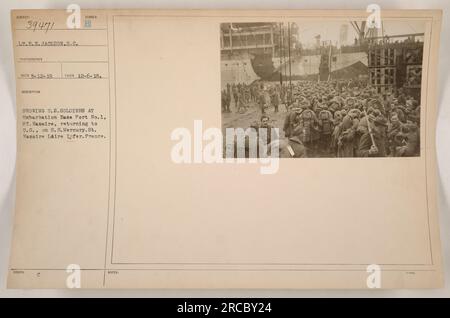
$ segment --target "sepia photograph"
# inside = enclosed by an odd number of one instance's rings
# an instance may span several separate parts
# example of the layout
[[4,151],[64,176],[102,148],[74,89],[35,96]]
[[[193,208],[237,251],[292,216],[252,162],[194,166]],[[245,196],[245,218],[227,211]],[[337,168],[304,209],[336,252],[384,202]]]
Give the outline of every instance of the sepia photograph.
[[[409,157],[420,156],[420,122],[422,70],[425,23],[418,20],[385,20],[378,26],[371,26],[365,21],[341,21],[298,21],[247,23],[222,23],[220,27],[221,59],[221,94],[222,128],[224,135],[224,156],[249,157],[268,155],[261,148],[279,147],[279,158],[352,157]],[[245,134],[245,138],[234,138],[231,143],[225,139],[229,128]],[[257,144],[260,149],[256,152],[250,149],[252,144]]]

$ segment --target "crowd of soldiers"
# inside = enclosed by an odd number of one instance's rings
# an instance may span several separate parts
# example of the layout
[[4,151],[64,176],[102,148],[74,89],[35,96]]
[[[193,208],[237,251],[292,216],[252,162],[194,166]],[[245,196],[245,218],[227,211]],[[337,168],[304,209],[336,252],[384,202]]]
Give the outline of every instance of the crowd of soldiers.
[[[365,81],[351,80],[327,81],[326,82],[300,81],[286,85],[263,83],[248,85],[229,85],[229,92],[235,102],[237,110],[241,106],[248,107],[250,100],[259,108],[261,121],[259,125],[252,124],[253,128],[272,128],[267,110],[273,108],[273,113],[280,112],[280,105],[284,105],[286,113],[281,129],[285,135],[276,140],[280,148],[280,157],[387,157],[418,156],[420,152],[420,106],[418,99],[407,93],[406,89],[400,88],[393,92],[381,95]],[[225,104],[224,112],[230,111],[229,104]],[[228,88],[221,93],[228,96]]]

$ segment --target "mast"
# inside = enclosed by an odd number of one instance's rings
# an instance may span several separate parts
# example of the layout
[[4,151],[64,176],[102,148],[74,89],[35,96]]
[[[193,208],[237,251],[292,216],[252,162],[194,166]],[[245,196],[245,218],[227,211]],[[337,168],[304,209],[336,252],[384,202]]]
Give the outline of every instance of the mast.
[[283,65],[282,62],[282,25],[280,21],[279,25],[280,29],[279,46],[279,50],[278,52],[280,64],[280,83],[281,87],[283,85],[282,72]]
[[284,27],[284,22],[283,25],[283,57],[283,61],[284,75],[285,81],[287,78],[287,66],[286,59],[287,61],[286,55],[286,51],[285,47],[286,43],[286,31],[287,31]]
[[233,49],[232,38],[232,25],[230,22],[229,34],[230,46],[231,54],[233,53]]

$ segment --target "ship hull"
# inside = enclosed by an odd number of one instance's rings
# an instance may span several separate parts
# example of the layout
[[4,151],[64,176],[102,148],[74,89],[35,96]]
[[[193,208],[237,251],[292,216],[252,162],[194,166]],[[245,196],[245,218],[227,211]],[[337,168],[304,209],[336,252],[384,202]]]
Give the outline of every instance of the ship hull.
[[[222,85],[229,83],[244,83],[248,84],[257,80],[280,81],[280,74],[284,80],[290,77],[293,79],[317,79],[319,75],[319,70],[321,62],[321,55],[309,55],[292,57],[290,67],[287,59],[275,57],[248,56],[247,58],[230,60],[221,62],[222,72]],[[330,72],[332,78],[337,79],[352,78],[368,74],[368,57],[365,51],[359,52],[336,54],[331,56],[331,67]]]

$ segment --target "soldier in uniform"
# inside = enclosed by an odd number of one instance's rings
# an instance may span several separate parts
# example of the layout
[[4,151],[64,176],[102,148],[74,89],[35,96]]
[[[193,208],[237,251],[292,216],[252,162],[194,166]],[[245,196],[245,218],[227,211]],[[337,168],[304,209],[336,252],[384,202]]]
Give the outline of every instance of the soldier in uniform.
[[[358,127],[358,131],[361,135],[359,142],[357,154],[360,157],[386,157],[385,145],[386,143],[385,139],[385,135],[383,131],[385,123],[383,119],[380,114],[375,111],[368,110],[368,118],[367,116],[361,119]],[[368,129],[370,124],[370,130]]]
[[391,117],[390,123],[388,124],[387,137],[388,151],[391,156],[395,155],[395,150],[399,145],[396,138],[397,134],[401,131],[402,126],[397,114],[393,113]]
[[373,122],[375,127],[375,132],[379,139],[377,145],[379,152],[379,154],[382,158],[386,156],[386,142],[387,120],[379,109],[373,109],[371,112],[369,108],[368,112],[369,116],[373,116],[374,118]]
[[239,108],[239,104],[238,106],[239,101],[239,97],[238,88],[235,86],[234,85],[232,90],[233,94],[233,97],[235,105],[236,110],[240,109]]
[[261,111],[262,116],[263,115],[266,113],[265,110],[268,101],[267,100],[267,93],[262,87],[260,92],[259,94],[258,101],[259,107]]
[[245,112],[246,108],[247,108],[247,104],[245,102],[245,94],[243,91],[239,94],[238,95],[238,110],[241,112]]
[[280,88],[280,103],[285,105],[286,111],[287,113],[289,110],[289,109],[286,96],[286,89],[284,83]]
[[272,105],[274,107],[274,111],[276,114],[279,110],[280,98],[279,93],[277,89],[278,88],[275,88],[272,93],[271,97],[271,101]]
[[293,132],[296,125],[297,117],[297,115],[301,113],[302,109],[299,107],[297,102],[293,105],[289,106],[289,108],[288,112],[285,117],[283,126],[283,130],[285,135],[285,137],[289,138],[289,137],[293,136]]
[[319,149],[323,154],[329,154],[330,150],[332,134],[334,130],[333,121],[333,116],[331,112],[327,109],[325,108],[319,112],[318,118],[320,130]]
[[[379,157],[379,152],[376,141],[378,140],[373,132],[375,128],[373,123],[367,121],[367,118],[363,118],[360,122],[358,127],[358,131],[361,136],[359,142],[357,153],[357,157]],[[369,130],[368,126],[370,123],[372,131],[372,136]],[[371,141],[373,136],[375,142]]]
[[345,115],[340,125],[338,137],[337,148],[337,157],[354,157],[355,129],[353,119],[350,115]]
[[401,130],[396,136],[396,143],[399,145],[395,149],[394,155],[400,157],[404,157],[415,156],[419,155],[420,151],[420,141],[419,130],[417,125],[413,123],[409,123],[402,126]]
[[337,111],[334,113],[333,124],[334,127],[331,139],[330,150],[336,157],[337,155],[338,147],[339,135],[343,117],[341,111]]
[[319,133],[319,123],[316,114],[312,110],[308,108],[304,108],[302,112],[298,114],[295,121],[293,131],[291,135],[298,136],[306,148],[309,155],[313,157],[317,150],[317,142],[320,136]]
[[221,95],[221,101],[222,111],[225,112],[226,112],[226,102],[227,104],[226,90],[222,90]]
[[259,137],[263,139],[264,143],[267,145],[271,143],[272,141],[272,135],[274,135],[275,139],[278,139],[278,136],[274,133],[275,131],[273,126],[269,123],[270,119],[268,115],[262,115],[261,117],[260,124],[258,129],[258,133]]

